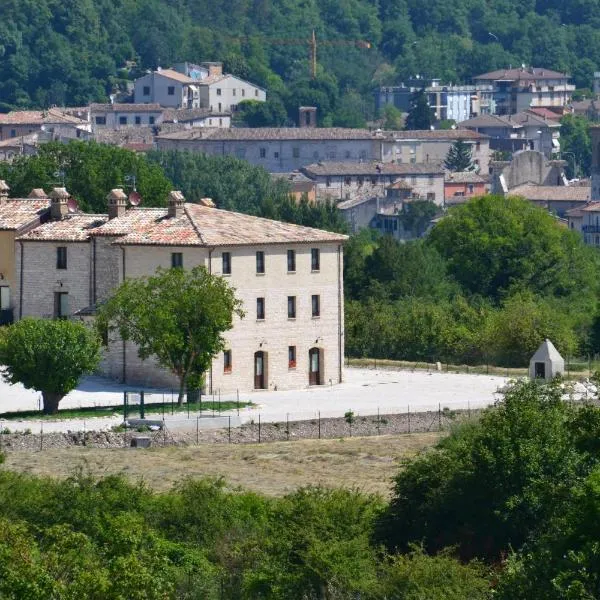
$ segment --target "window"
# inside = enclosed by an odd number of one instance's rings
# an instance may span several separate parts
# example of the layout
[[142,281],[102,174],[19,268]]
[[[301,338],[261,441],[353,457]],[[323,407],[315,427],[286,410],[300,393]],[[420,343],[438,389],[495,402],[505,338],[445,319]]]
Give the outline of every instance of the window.
[[222,91],[221,88],[217,88],[216,90],[216,94],[217,96],[221,96],[222,95]]
[[256,254],[256,273],[259,274],[264,274],[265,272],[265,259],[264,252],[262,251],[257,251]]
[[357,182],[358,186],[362,186],[364,182],[364,176],[363,178],[362,176],[357,178]]
[[326,177],[326,187],[331,187],[331,177]]
[[258,90],[255,90],[255,97],[258,97]]
[[434,177],[435,176],[431,175],[428,177],[428,181],[429,185],[433,185],[434,183]]
[[222,255],[222,274],[225,275],[230,275],[231,273],[231,256],[230,252],[223,252]]
[[0,289],[0,310],[8,310],[10,307],[10,288],[7,286],[2,286]]
[[67,247],[57,247],[56,259],[56,269],[67,269]]
[[345,177],[344,180],[344,185],[349,186],[350,186],[352,182],[352,178],[350,177]]
[[149,96],[150,94],[150,86],[143,86],[143,95],[145,96]]
[[319,317],[320,315],[320,296],[318,295],[312,295],[312,317]]
[[435,193],[430,192],[428,193],[427,194],[427,200],[432,202],[435,201]]
[[294,147],[292,150],[293,158],[299,158],[300,156],[300,150],[298,147]]
[[10,133],[10,137],[16,137],[16,131],[15,129],[11,129]]
[[96,125],[106,125],[106,117],[102,116],[97,116],[96,115],[95,120]]
[[168,86],[167,90],[167,94],[170,96],[174,96],[175,94],[175,87],[173,86]]
[[474,185],[472,184],[468,184],[468,191],[470,194],[474,193]]
[[257,316],[256,315],[257,320],[264,320],[265,318],[265,301],[264,297],[261,297],[257,298],[256,306]]
[[55,307],[54,316],[59,319],[66,318],[69,314],[69,310],[68,293],[64,292],[56,292],[55,295]]
[[287,303],[288,301],[288,319],[295,319],[296,317],[296,297],[294,296],[288,296]]
[[287,268],[288,272],[295,272],[296,270],[296,254],[295,250],[288,250],[287,253]]
[[135,116],[135,124],[137,125],[141,125],[141,116]]
[[220,101],[218,104],[218,112],[221,113],[222,111],[222,104]]
[[155,118],[154,116],[150,116],[149,119],[149,123],[150,125],[154,125],[155,123]]
[[276,151],[274,153],[274,158],[277,159],[279,158],[279,153],[280,152]]
[[320,250],[317,248],[312,248],[311,251],[311,270],[314,271],[319,271],[320,269]]
[[245,89],[243,88],[241,89],[242,95],[244,98],[245,96]]
[[120,116],[119,119],[119,124],[122,125],[127,125],[127,117],[125,116]]
[[291,369],[295,369],[296,367],[296,346],[288,346],[288,368]]
[[365,150],[361,150],[359,154],[359,158],[362,160],[366,160],[367,158],[367,152]]
[[347,150],[346,152],[345,150],[345,157],[346,159],[350,159],[351,157],[351,152]]
[[236,96],[236,90],[234,87],[232,90],[232,95],[235,96]]
[[171,256],[171,264],[172,268],[183,268],[183,257],[182,253],[178,252],[176,253],[172,253]]
[[231,350],[225,350],[223,353],[223,369],[224,373],[231,373],[232,371],[232,355]]

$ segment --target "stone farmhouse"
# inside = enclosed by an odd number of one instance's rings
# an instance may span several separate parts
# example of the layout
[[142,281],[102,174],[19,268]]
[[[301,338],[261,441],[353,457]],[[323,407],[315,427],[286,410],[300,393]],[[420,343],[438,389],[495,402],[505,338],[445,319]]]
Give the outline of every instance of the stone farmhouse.
[[[127,197],[120,188],[108,195],[108,215],[69,213],[69,193],[63,188],[55,188],[50,195],[50,213],[47,221],[16,236],[15,272],[19,274],[16,283],[17,308],[15,317],[76,318],[87,319],[118,284],[125,279],[153,274],[158,267],[192,267],[203,264],[210,272],[226,278],[236,290],[247,314],[244,319],[235,318],[234,328],[225,334],[228,348],[214,359],[206,380],[207,390],[228,392],[258,389],[289,389],[340,382],[342,378],[344,337],[343,288],[343,246],[346,236],[217,209],[207,200],[202,205],[186,203],[180,192],[171,192],[167,208],[127,207]],[[175,378],[151,360],[141,362],[133,345],[111,338],[105,348],[102,370],[106,375],[131,384],[175,386]]]
[[30,134],[43,132],[58,140],[81,139],[87,139],[90,129],[87,119],[78,117],[58,108],[51,108],[43,111],[30,110],[26,111],[14,111],[4,114],[0,114],[0,141],[25,136]]
[[17,285],[17,273],[15,265],[15,239],[49,218],[49,200],[42,190],[33,190],[29,198],[21,199],[8,198],[9,187],[4,181],[0,179],[0,325],[4,325],[12,322],[14,317]]
[[159,69],[136,80],[134,84],[134,98],[136,103],[157,103],[163,107],[180,108],[203,108],[217,113],[228,112],[235,112],[238,103],[245,100],[266,101],[266,91],[262,88],[230,74],[223,73],[222,63],[203,63],[199,65],[192,65],[182,62],[171,69]]

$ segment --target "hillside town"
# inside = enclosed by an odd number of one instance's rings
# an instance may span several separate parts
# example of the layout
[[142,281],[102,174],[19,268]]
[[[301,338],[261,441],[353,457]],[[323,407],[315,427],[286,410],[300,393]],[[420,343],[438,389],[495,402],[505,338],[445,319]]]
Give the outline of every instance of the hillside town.
[[0,32],[0,599],[15,600],[513,600],[600,599],[600,447],[600,20],[592,0],[582,0],[576,8],[551,3],[395,2],[214,3],[191,0],[101,0],[95,3],[37,1],[7,4]]

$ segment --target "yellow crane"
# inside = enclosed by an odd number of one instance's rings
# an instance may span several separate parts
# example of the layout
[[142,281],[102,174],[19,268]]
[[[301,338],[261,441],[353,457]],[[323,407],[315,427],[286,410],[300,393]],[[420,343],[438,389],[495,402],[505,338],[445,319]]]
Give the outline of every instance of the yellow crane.
[[[263,38],[264,41],[273,45],[301,45],[308,44],[310,52],[310,71],[312,79],[316,78],[317,64],[317,46],[353,46],[359,48],[367,49],[371,48],[371,43],[363,40],[325,40],[317,42],[315,31],[313,30],[310,38],[306,39],[298,38],[283,39]],[[237,41],[247,41],[251,38],[232,38]]]

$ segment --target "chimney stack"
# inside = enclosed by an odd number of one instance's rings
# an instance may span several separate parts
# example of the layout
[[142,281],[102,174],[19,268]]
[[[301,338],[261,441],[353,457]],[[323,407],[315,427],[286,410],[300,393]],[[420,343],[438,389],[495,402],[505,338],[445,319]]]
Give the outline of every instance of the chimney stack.
[[317,107],[307,106],[300,106],[299,109],[299,128],[316,128],[317,124]]
[[223,75],[223,64],[220,62],[206,62],[201,65],[208,70],[208,77],[218,77]]
[[8,193],[10,189],[5,180],[0,180],[0,205],[4,204],[7,202],[8,198]]
[[50,194],[51,201],[50,214],[52,220],[62,220],[68,213],[68,201],[70,196],[65,187],[55,187]]
[[184,209],[185,199],[181,191],[170,191],[168,198],[168,218],[174,218],[179,217],[183,215]]
[[127,196],[123,191],[122,188],[115,188],[107,195],[108,212],[109,220],[123,216],[126,212]]
[[48,198],[48,196],[45,191],[41,188],[35,188],[33,189],[32,189],[28,196],[29,199],[44,199]]

